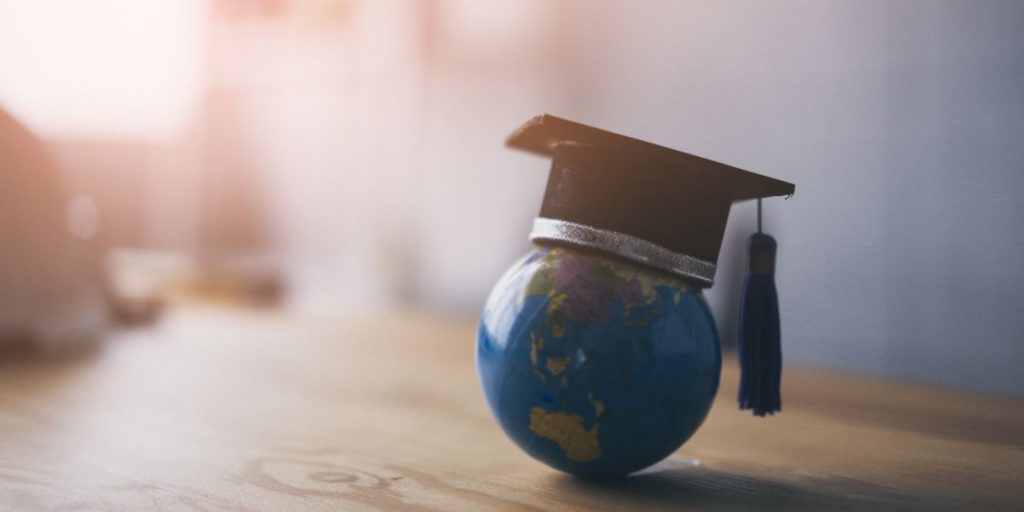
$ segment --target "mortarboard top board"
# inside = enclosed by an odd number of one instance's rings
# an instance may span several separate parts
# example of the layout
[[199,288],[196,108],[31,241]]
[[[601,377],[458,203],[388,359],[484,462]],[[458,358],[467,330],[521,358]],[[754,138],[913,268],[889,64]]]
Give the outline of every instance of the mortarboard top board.
[[539,218],[535,220],[530,240],[543,244],[562,244],[601,251],[681,276],[701,286],[712,286],[717,259],[731,204],[736,201],[794,194],[795,185],[680,151],[545,114],[531,119],[507,139],[507,146],[554,158]]

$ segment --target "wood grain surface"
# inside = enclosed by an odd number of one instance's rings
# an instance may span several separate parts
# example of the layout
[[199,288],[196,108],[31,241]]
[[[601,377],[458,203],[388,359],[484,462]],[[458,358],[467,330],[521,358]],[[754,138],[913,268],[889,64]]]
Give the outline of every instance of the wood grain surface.
[[784,379],[784,413],[770,419],[756,419],[734,407],[735,363],[727,360],[719,398],[704,426],[675,456],[637,475],[617,481],[593,482],[562,475],[532,460],[506,439],[487,411],[476,380],[473,358],[474,326],[467,322],[438,320],[409,314],[348,320],[225,310],[185,309],[169,314],[156,329],[118,332],[92,352],[58,360],[8,356],[0,361],[0,509],[9,510],[616,510],[935,510],[1024,510],[1024,404],[1021,400],[946,391],[790,368]]

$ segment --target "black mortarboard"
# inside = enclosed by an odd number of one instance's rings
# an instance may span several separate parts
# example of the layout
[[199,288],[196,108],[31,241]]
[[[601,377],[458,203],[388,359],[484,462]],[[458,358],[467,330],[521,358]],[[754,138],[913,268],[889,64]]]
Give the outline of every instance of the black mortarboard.
[[701,286],[711,286],[730,207],[736,201],[794,194],[795,185],[690,154],[545,114],[531,119],[507,140],[508,146],[554,157],[540,214],[529,237],[535,242],[573,245],[605,252],[684,277]]

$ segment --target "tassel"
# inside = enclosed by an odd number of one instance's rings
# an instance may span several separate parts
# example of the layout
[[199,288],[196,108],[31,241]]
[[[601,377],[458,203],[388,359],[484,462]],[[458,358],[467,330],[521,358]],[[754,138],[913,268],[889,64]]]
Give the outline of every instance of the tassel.
[[740,409],[749,409],[757,416],[771,415],[781,410],[780,384],[781,380],[781,357],[780,326],[777,295],[774,277],[775,259],[777,245],[774,238],[761,232],[761,200],[758,198],[758,232],[750,237],[748,244],[749,258],[749,268],[741,298],[738,350],[741,369],[741,377],[738,399]]

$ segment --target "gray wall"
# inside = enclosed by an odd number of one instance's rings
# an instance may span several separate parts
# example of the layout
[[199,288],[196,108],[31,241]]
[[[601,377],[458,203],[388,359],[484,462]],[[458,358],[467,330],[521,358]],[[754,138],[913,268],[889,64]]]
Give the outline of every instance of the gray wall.
[[[780,240],[779,276],[786,360],[882,374],[965,388],[1024,394],[1024,133],[1024,2],[808,2],[731,2],[700,5],[675,2],[611,3],[583,12],[582,26],[601,26],[601,31],[575,30],[581,46],[601,57],[585,61],[587,107],[578,111],[583,120],[795,182],[798,190],[792,200],[773,200],[766,205],[767,229]],[[718,286],[710,294],[721,324],[731,332],[734,300],[742,241],[753,226],[752,204],[734,207]]]

